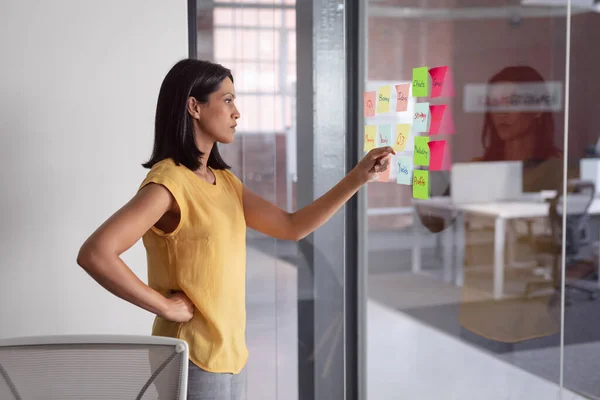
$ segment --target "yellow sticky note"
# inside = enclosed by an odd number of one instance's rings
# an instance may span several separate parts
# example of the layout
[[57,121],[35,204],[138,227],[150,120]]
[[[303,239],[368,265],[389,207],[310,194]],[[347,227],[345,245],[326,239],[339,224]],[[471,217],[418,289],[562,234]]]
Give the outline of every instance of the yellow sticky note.
[[364,149],[363,147],[364,152],[368,152],[376,147],[377,126],[367,125],[365,126],[364,135]]
[[388,113],[390,110],[390,92],[391,94],[390,86],[384,86],[378,88],[377,95],[377,113],[379,114],[384,113]]
[[429,171],[425,170],[413,170],[413,198],[426,200],[429,199]]
[[411,130],[411,124],[397,124],[396,129],[396,135],[393,147],[395,151],[405,151],[406,142],[408,141],[408,136]]

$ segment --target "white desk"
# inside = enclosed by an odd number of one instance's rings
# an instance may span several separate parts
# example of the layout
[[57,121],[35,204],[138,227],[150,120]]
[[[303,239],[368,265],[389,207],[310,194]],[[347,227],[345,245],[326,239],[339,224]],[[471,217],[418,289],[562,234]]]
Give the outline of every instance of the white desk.
[[[505,263],[504,256],[506,225],[507,220],[547,217],[549,213],[549,206],[546,202],[530,200],[511,202],[498,202],[482,204],[469,204],[457,205],[452,203],[449,197],[435,197],[428,200],[414,200],[416,206],[425,209],[433,215],[448,216],[455,218],[454,223],[442,232],[443,238],[443,266],[444,280],[448,282],[454,280],[457,285],[462,286],[463,282],[464,253],[465,247],[465,214],[490,217],[495,220],[493,282],[493,297],[497,299],[502,298],[504,286],[504,269]],[[417,273],[421,271],[421,250],[420,239],[422,230],[419,224],[415,223],[415,239],[413,247],[413,272]],[[589,210],[590,215],[600,215],[600,199],[594,199]],[[454,257],[451,256],[454,249]]]

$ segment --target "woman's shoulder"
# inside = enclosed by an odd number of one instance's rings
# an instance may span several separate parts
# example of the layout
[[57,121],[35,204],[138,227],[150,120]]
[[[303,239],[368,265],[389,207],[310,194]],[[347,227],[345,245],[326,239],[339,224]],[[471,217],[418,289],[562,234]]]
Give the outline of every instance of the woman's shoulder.
[[168,158],[160,161],[154,164],[147,173],[141,187],[150,182],[159,183],[164,185],[168,183],[170,188],[173,188],[177,186],[181,186],[181,183],[184,176],[184,170],[186,167],[182,165],[177,165],[172,159]]
[[216,169],[212,171],[217,174],[218,178],[220,176],[222,180],[226,182],[226,185],[233,189],[237,195],[241,198],[243,189],[243,183],[231,170],[227,169]]
[[229,169],[221,169],[211,168],[214,173],[218,174],[224,178],[228,180],[240,182],[240,179]]
[[154,164],[150,169],[147,175],[162,175],[167,176],[173,178],[183,173],[183,169],[187,167],[181,165],[177,165],[174,160],[170,158],[166,158]]

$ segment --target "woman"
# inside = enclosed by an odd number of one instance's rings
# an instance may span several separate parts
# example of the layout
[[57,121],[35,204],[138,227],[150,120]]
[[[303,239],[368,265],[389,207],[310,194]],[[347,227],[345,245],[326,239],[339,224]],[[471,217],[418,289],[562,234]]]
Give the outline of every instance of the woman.
[[[366,155],[351,172],[326,194],[309,205],[294,213],[285,212],[251,191],[231,173],[219,153],[216,142],[226,144],[233,141],[239,113],[235,105],[235,92],[231,72],[223,66],[204,61],[186,59],[176,64],[165,77],[159,93],[156,113],[154,149],[151,158],[144,166],[151,169],[135,196],[93,233],[80,249],[78,262],[92,277],[113,294],[156,315],[152,335],[175,337],[186,340],[190,348],[188,399],[239,399],[248,354],[245,341],[245,236],[247,227],[282,240],[300,240],[322,225],[354,195],[361,186],[387,169],[390,155],[394,153],[391,147],[375,149]],[[142,283],[119,256],[141,238],[147,251],[149,285]]]

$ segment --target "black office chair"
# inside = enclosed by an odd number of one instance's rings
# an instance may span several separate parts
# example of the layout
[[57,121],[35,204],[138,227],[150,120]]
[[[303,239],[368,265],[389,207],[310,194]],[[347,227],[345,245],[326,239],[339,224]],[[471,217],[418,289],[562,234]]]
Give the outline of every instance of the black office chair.
[[[553,287],[556,293],[560,295],[561,285],[561,268],[563,224],[563,213],[567,213],[566,217],[565,234],[566,239],[565,256],[566,275],[565,290],[569,292],[581,292],[587,294],[590,299],[595,299],[600,291],[596,284],[585,280],[588,276],[596,270],[595,263],[590,260],[592,244],[589,223],[590,218],[589,210],[595,195],[595,185],[591,182],[574,180],[568,183],[566,205],[566,211],[564,207],[564,195],[560,192],[550,201],[549,210],[549,219],[550,231],[549,235],[536,237],[533,242],[537,254],[545,253],[552,255],[553,259],[551,282],[530,282],[526,288],[526,295],[530,295],[534,290],[546,287]],[[566,300],[566,304],[571,304],[571,299],[569,295]]]

